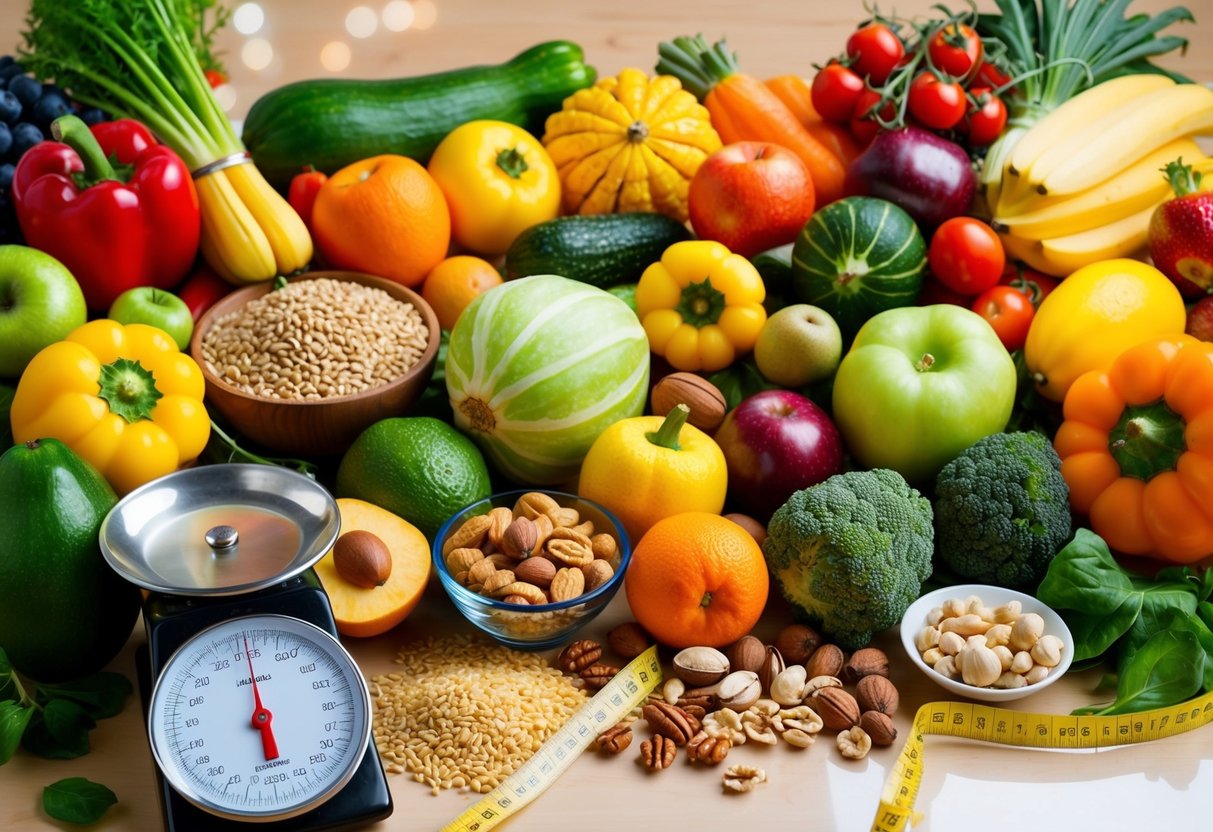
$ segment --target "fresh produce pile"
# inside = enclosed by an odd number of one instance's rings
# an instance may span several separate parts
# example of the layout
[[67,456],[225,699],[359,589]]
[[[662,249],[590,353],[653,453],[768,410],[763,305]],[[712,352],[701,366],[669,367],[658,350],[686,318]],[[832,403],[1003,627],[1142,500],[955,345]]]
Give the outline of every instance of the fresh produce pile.
[[[635,620],[611,633],[607,654],[627,661],[654,641],[675,649],[674,680],[639,713],[656,735],[638,745],[647,769],[666,769],[678,753],[711,766],[744,741],[807,748],[824,726],[847,759],[893,743],[898,693],[887,680],[889,657],[870,644],[930,587],[973,581],[1035,593],[1069,622],[1074,644],[1042,631],[1038,616],[957,597],[917,640],[939,673],[1005,691],[1039,683],[1068,649],[1077,665],[1107,661],[1116,701],[1089,712],[1122,713],[1181,702],[1213,686],[1213,163],[1196,140],[1213,134],[1213,91],[1149,61],[1187,45],[1170,27],[1192,18],[1185,8],[1129,16],[1130,0],[999,0],[989,15],[935,8],[926,20],[865,19],[834,58],[758,80],[725,42],[679,35],[653,48],[654,68],[599,72],[570,40],[536,44],[503,63],[385,81],[305,80],[270,91],[253,105],[238,137],[211,92],[213,33],[226,17],[208,0],[32,0],[19,58],[0,58],[0,235],[0,284],[0,373],[9,449],[0,459],[0,679],[0,764],[16,752],[82,754],[97,707],[56,733],[57,683],[113,659],[136,608],[130,586],[107,588],[95,533],[118,496],[184,466],[237,460],[291,465],[320,479],[339,497],[344,534],[317,568],[346,638],[382,635],[411,613],[431,577],[430,546],[459,591],[525,618],[621,581]],[[429,385],[408,411],[373,423],[340,454],[272,460],[208,402],[206,382],[313,408],[391,383],[441,338]],[[521,760],[494,756],[491,772],[415,759],[444,713],[376,731],[391,765],[437,788],[488,789]],[[417,290],[443,331],[427,332],[414,309],[381,303],[347,282],[296,290],[289,278],[322,269],[365,272]],[[594,690],[620,669],[570,631],[557,665]],[[237,286],[273,281],[275,291],[192,336],[201,314]],[[770,579],[799,617],[769,646],[750,634],[767,609]],[[618,536],[553,497],[571,492],[618,517]],[[438,531],[463,508],[515,488],[524,497]],[[766,774],[743,764],[726,774],[724,788],[747,792]],[[606,726],[598,747],[616,753],[630,744],[630,725]],[[407,704],[415,694],[381,681],[381,701]],[[484,650],[464,644],[445,657],[487,662]],[[446,664],[410,657],[442,687]],[[38,681],[26,693],[7,666]]]

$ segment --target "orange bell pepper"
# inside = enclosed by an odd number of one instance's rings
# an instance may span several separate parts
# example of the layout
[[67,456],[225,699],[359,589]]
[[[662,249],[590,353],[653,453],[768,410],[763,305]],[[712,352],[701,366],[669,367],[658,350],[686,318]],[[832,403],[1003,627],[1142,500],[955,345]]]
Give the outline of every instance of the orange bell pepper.
[[1175,563],[1192,563],[1213,554],[1213,345],[1182,335],[1148,341],[1124,351],[1107,371],[1093,370],[1079,376],[1067,392],[1063,406],[1064,420],[1053,442],[1062,462],[1061,471],[1069,486],[1072,507],[1089,518],[1091,528],[1119,552]]

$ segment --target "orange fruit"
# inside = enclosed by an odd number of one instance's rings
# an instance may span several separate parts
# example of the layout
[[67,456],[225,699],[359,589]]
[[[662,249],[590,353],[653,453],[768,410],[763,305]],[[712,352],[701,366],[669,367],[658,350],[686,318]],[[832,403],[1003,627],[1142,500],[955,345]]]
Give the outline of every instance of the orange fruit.
[[460,314],[476,296],[503,282],[501,275],[490,263],[478,257],[460,255],[447,258],[438,264],[425,279],[421,294],[434,310],[442,329],[451,330]]
[[332,268],[360,271],[390,279],[410,287],[420,284],[427,274],[446,257],[450,241],[450,216],[442,191],[423,166],[408,157],[388,154],[377,156],[354,163],[337,172],[319,189],[313,209],[313,237],[320,254]]
[[719,647],[731,644],[751,631],[765,608],[769,586],[768,570],[760,547],[743,527],[721,516],[703,512],[686,512],[662,519],[649,529],[636,545],[624,579],[629,603],[636,620],[661,643],[677,648],[699,645]]

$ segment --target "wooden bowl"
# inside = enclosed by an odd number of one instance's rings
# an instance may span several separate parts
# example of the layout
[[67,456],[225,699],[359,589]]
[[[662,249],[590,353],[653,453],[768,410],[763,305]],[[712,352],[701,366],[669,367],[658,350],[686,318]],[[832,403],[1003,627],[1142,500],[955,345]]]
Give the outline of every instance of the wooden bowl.
[[395,282],[372,275],[346,271],[320,271],[293,278],[291,282],[324,278],[348,281],[382,289],[394,298],[412,304],[421,314],[429,333],[426,347],[418,362],[397,378],[385,384],[347,396],[308,400],[276,399],[249,394],[219,379],[206,366],[201,347],[203,339],[216,320],[271,291],[271,282],[245,287],[230,293],[205,312],[197,324],[189,347],[190,353],[203,372],[207,405],[217,410],[239,434],[268,449],[285,454],[305,456],[323,456],[343,453],[365,428],[382,419],[402,415],[418,398],[430,380],[440,344],[440,327],[434,311],[419,294]]

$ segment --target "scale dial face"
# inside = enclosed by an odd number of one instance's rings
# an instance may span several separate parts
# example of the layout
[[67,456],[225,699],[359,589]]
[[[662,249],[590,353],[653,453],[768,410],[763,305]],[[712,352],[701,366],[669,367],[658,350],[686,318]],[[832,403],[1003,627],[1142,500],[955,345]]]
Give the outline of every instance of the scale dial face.
[[300,619],[279,615],[253,615],[227,620],[197,633],[170,657],[155,684],[149,710],[149,734],[154,758],[172,787],[191,803],[219,817],[252,822],[281,820],[299,815],[325,802],[348,782],[361,762],[371,734],[370,697],[361,673],[347,651],[329,633]]

